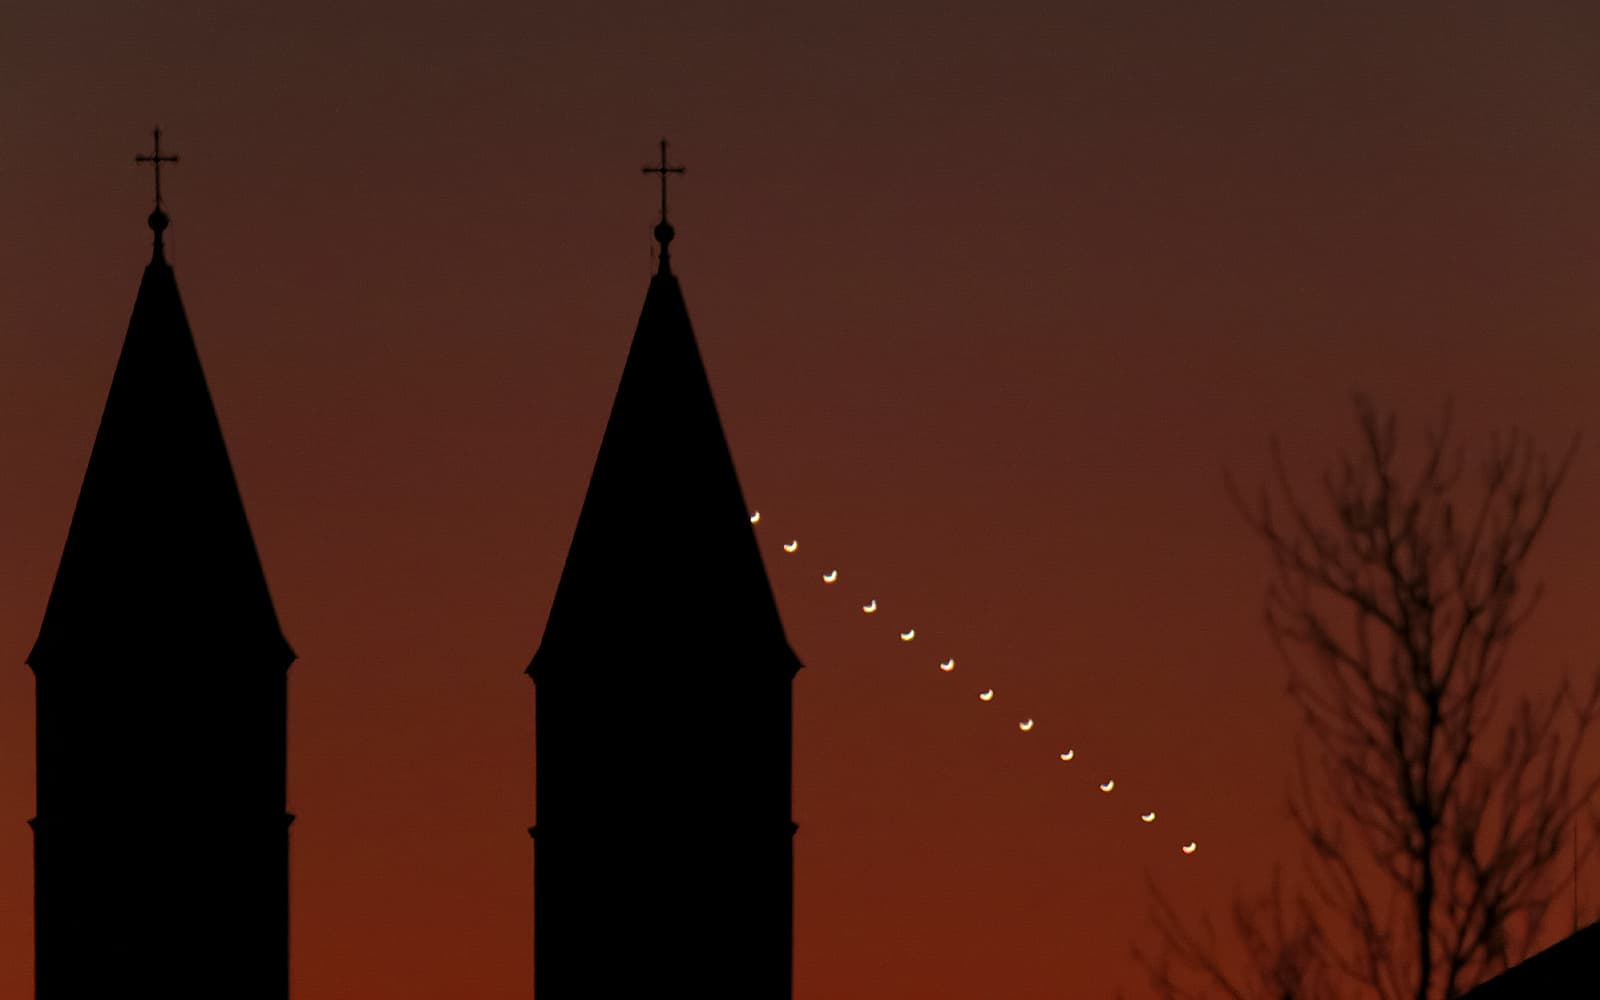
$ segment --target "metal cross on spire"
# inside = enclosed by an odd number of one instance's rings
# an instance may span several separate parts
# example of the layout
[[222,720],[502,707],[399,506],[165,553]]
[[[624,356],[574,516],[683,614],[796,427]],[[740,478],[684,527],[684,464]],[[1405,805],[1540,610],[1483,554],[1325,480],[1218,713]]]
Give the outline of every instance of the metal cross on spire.
[[179,161],[179,156],[162,154],[160,148],[161,129],[157,126],[153,131],[153,138],[154,152],[149,155],[140,154],[135,157],[135,163],[152,163],[154,172],[155,204],[156,209],[160,210],[162,206],[162,200],[160,180],[161,164],[166,163],[175,163]]
[[675,234],[675,230],[668,221],[667,210],[667,183],[669,174],[682,174],[686,172],[684,167],[669,165],[667,157],[667,141],[664,137],[660,142],[660,161],[658,166],[644,166],[641,172],[659,174],[661,189],[661,218],[654,230],[654,234],[660,246],[659,261],[661,273],[666,273],[670,271],[668,246]]
[[148,219],[148,223],[154,234],[154,246],[158,257],[162,248],[162,233],[168,225],[169,220],[162,207],[162,200],[160,180],[161,164],[166,163],[175,163],[179,161],[179,157],[175,155],[162,155],[160,147],[161,130],[159,126],[153,128],[153,154],[138,154],[135,158],[136,164],[151,163],[154,173],[155,207]]
[[660,162],[658,166],[643,166],[642,173],[656,173],[660,176],[661,198],[661,220],[664,224],[667,220],[667,183],[669,174],[684,174],[687,170],[682,166],[672,166],[668,164],[667,153],[668,142],[664,137],[660,142]]

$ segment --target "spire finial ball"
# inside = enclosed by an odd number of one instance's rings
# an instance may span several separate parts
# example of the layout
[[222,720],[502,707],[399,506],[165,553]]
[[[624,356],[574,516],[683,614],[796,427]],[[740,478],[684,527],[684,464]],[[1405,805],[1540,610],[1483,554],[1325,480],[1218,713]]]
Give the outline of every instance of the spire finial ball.
[[675,235],[675,228],[664,220],[655,226],[654,231],[655,238],[664,250],[673,239]]
[[158,236],[169,226],[169,218],[164,211],[158,208],[148,216],[148,224],[150,229]]

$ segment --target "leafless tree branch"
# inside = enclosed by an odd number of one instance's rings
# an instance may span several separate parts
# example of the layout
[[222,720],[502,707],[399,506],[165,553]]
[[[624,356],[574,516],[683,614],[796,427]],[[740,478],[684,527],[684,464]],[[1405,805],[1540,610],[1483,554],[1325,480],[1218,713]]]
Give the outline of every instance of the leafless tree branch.
[[[1475,467],[1452,441],[1451,413],[1424,431],[1422,452],[1409,476],[1402,472],[1396,419],[1357,395],[1358,446],[1339,456],[1323,476],[1317,506],[1301,498],[1280,444],[1271,443],[1272,475],[1252,499],[1225,475],[1231,500],[1270,553],[1272,570],[1263,610],[1266,625],[1282,657],[1305,728],[1288,807],[1307,850],[1301,889],[1287,894],[1276,874],[1266,895],[1234,901],[1234,930],[1252,965],[1245,975],[1223,970],[1211,925],[1192,935],[1169,902],[1155,893],[1154,921],[1164,949],[1145,964],[1161,997],[1301,998],[1342,996],[1345,988],[1384,1000],[1449,1000],[1528,952],[1552,907],[1572,830],[1588,821],[1600,774],[1580,775],[1579,752],[1600,714],[1600,670],[1581,691],[1566,679],[1546,698],[1523,697],[1506,710],[1500,700],[1512,641],[1539,602],[1541,588],[1525,579],[1526,563],[1572,466],[1578,438],[1553,460],[1519,429],[1492,436]],[[1582,859],[1600,842],[1591,835]]]

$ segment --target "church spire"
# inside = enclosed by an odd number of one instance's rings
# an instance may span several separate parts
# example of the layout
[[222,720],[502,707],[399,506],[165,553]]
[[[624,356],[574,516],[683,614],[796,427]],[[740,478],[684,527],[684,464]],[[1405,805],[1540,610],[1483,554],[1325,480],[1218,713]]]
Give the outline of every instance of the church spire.
[[[204,648],[212,654],[251,654],[285,665],[294,657],[279,629],[213,403],[171,267],[161,253],[165,214],[159,207],[150,215],[156,252],[144,271],[39,635],[28,661],[38,671],[138,648],[142,656]],[[150,158],[157,166],[176,157]]]
[[[667,218],[667,177],[686,168],[668,164],[666,139],[660,141],[660,165],[642,168],[661,177],[660,268],[650,281],[544,637],[528,673],[540,680],[544,663],[592,647],[579,622],[610,604],[627,589],[627,599],[640,605],[639,613],[678,623],[692,623],[720,643],[749,638],[765,653],[778,649],[788,675],[799,667],[785,640],[677,276],[668,267],[668,247],[674,230]],[[673,582],[695,578],[694,587]]]
[[[800,665],[785,636],[677,278],[667,266],[671,234],[662,193],[661,268],[652,276],[540,645],[527,670],[536,682],[536,756],[535,993],[541,1000],[686,992],[720,1000],[786,1000],[792,993],[793,824],[791,820],[792,680]],[[662,177],[683,169],[667,165],[663,141],[661,166],[645,169]]]
[[[169,1000],[284,1000],[288,994],[288,816],[285,807],[286,669],[295,657],[280,629],[172,269],[160,252],[165,216],[159,202],[151,217],[156,249],[144,271],[36,643],[26,659],[36,678],[35,977],[37,1000],[69,1000],[155,991]],[[173,162],[158,149],[148,162]]]

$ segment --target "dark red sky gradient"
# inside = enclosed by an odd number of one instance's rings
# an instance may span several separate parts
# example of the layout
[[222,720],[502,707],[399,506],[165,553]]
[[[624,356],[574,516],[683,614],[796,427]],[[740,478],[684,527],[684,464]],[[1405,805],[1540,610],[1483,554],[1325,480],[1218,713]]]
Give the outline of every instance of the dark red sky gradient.
[[[1597,662],[1600,509],[1600,12],[1587,3],[1200,4],[867,5],[396,3],[129,3],[9,5],[0,21],[0,546],[0,832],[0,999],[31,997],[32,678],[26,667],[148,248],[149,175],[132,164],[158,121],[183,162],[169,172],[169,246],[284,628],[300,657],[290,673],[295,998],[526,998],[532,982],[533,687],[521,673],[539,638],[649,273],[655,189],[638,171],[664,133],[690,173],[674,186],[675,260],[793,644],[807,665],[796,684],[797,998],[1142,995],[1129,948],[1146,935],[1147,877],[1197,912],[1296,858],[1280,805],[1294,731],[1280,666],[1258,623],[1267,562],[1226,501],[1221,469],[1258,481],[1274,431],[1307,476],[1351,433],[1349,391],[1365,388],[1416,428],[1451,396],[1467,437],[1516,422],[1553,447],[1578,428],[1590,437],[1536,559],[1550,592],[1520,650],[1517,684]],[[1588,914],[1600,912],[1600,871],[1580,879]],[[1052,760],[1058,741],[1080,751],[1072,770]]]

